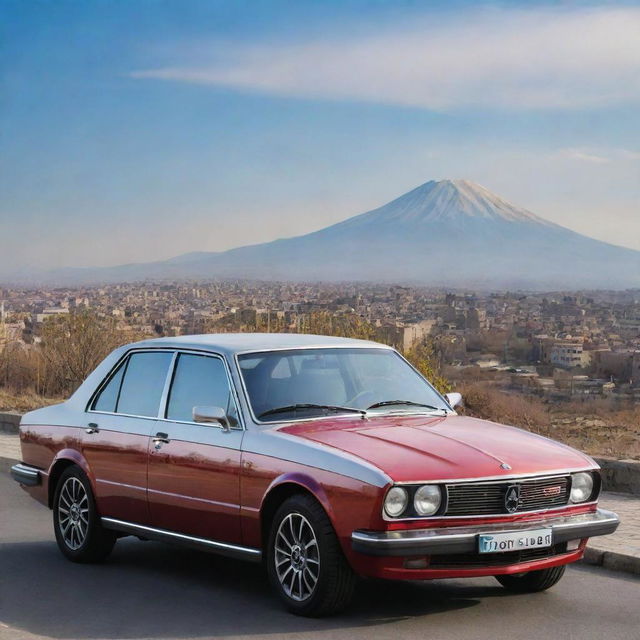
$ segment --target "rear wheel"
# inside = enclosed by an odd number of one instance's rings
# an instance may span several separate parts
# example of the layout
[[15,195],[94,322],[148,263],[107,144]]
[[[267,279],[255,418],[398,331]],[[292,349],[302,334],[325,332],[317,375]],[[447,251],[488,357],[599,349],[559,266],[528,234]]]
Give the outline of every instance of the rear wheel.
[[310,496],[296,495],[286,500],[277,511],[272,523],[267,552],[268,573],[271,584],[289,610],[296,614],[316,617],[337,613],[348,605],[353,594],[356,578],[344,557],[334,530],[324,510],[318,502]]
[[53,505],[54,533],[61,552],[70,560],[83,563],[100,562],[109,555],[115,543],[117,535],[113,532],[105,529],[101,526],[90,484],[85,474],[76,466],[71,466],[62,473],[56,489]]
[[552,587],[561,579],[565,572],[566,565],[562,565],[556,567],[519,574],[507,575],[499,575],[495,577],[502,586],[511,591],[521,593],[526,593],[543,591]]

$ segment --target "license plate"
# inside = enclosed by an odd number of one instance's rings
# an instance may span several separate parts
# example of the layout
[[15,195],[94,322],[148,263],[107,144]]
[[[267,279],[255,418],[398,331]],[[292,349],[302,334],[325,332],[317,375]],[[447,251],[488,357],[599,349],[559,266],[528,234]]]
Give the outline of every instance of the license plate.
[[479,553],[497,553],[522,550],[534,548],[542,548],[551,546],[552,542],[552,529],[547,528],[525,531],[511,532],[488,534],[479,534]]

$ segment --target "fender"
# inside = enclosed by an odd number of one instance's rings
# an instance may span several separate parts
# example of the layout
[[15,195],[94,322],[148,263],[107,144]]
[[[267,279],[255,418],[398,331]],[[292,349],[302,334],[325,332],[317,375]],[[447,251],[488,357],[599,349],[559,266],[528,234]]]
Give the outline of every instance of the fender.
[[335,529],[335,516],[329,499],[324,488],[311,476],[300,472],[289,472],[281,475],[274,479],[265,492],[260,507],[260,512],[262,512],[265,503],[272,491],[285,484],[295,484],[304,488],[314,496],[323,507]]
[[57,464],[62,461],[68,461],[72,462],[81,468],[89,480],[93,494],[96,494],[95,478],[86,460],[82,454],[75,449],[69,448],[65,448],[57,452],[47,472],[48,484],[53,470]]
[[[351,550],[351,535],[354,529],[368,529],[372,522],[371,504],[377,501],[378,488],[372,485],[368,486],[343,477],[344,484],[334,486],[330,483],[322,483],[303,470],[283,473],[272,481],[265,492],[260,505],[260,532],[255,544],[265,540],[266,526],[274,514],[280,499],[288,497],[292,491],[284,489],[278,496],[278,487],[299,487],[310,493],[320,504],[327,515],[345,555],[350,558]],[[354,501],[354,495],[363,498]]]

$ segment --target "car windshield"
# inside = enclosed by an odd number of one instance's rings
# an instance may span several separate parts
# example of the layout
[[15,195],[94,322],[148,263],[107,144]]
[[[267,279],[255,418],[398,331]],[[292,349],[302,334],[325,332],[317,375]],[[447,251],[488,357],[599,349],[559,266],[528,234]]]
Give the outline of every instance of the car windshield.
[[394,412],[399,411],[412,412],[440,410],[446,411],[447,407],[441,396],[409,365],[394,350],[378,348],[318,348],[252,353],[238,356],[239,365],[254,415],[261,421],[281,421],[347,413],[355,415],[357,411]]

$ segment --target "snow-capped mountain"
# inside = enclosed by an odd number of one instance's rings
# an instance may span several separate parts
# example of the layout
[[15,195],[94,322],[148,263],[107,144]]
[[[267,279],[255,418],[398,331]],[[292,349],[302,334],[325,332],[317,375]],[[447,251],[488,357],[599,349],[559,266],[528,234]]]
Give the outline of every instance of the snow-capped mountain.
[[531,222],[549,225],[550,223],[528,211],[515,206],[483,187],[468,180],[444,180],[428,182],[373,211],[349,219],[341,223],[343,227],[354,225],[394,222],[400,224],[430,224],[442,220],[454,220],[463,221],[467,218],[481,218],[485,220],[500,220],[514,222]]
[[402,282],[435,286],[474,288],[516,288],[546,290],[568,288],[623,288],[640,286],[640,252],[611,245],[582,235],[550,222],[508,202],[481,186],[466,180],[429,181],[377,209],[309,234],[217,253],[199,252],[160,262],[96,269],[67,269],[49,273],[43,280],[60,283],[130,281],[146,279],[238,277],[287,280],[345,281],[349,280]]

